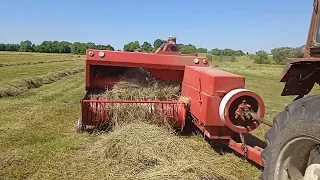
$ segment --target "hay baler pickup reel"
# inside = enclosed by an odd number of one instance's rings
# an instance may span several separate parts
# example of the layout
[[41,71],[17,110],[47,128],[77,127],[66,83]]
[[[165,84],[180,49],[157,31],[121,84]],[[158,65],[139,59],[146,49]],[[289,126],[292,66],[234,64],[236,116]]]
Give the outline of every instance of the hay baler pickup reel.
[[[150,104],[154,112],[163,114],[174,122],[173,127],[179,129],[184,129],[186,123],[193,123],[196,127],[202,131],[207,138],[221,141],[234,150],[250,159],[258,164],[263,165],[260,155],[262,148],[257,146],[252,147],[246,144],[243,134],[251,131],[257,128],[260,124],[264,116],[265,110],[264,104],[260,96],[253,92],[244,88],[245,84],[245,77],[209,67],[208,58],[191,55],[184,56],[179,53],[162,51],[157,54],[133,52],[125,52],[88,49],[86,52],[86,88],[87,92],[85,96],[81,101],[82,109],[82,116],[78,123],[78,131],[85,131],[89,126],[96,127],[108,120],[112,113],[105,110],[111,104]],[[107,88],[112,89],[115,83],[119,81],[121,76],[128,68],[143,68],[147,70],[160,80],[173,81],[180,84],[181,89],[180,94],[180,98],[170,101],[132,100],[117,100],[90,98],[90,94],[94,91],[103,90]],[[238,133],[242,142],[237,142],[231,138]],[[187,99],[189,103],[182,102],[181,99]]]

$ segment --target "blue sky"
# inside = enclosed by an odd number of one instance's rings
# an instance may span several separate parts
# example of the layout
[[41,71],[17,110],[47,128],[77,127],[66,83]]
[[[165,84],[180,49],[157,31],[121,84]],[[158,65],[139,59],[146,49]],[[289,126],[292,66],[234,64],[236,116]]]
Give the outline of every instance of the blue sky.
[[274,47],[285,46],[300,46],[306,41],[310,20],[313,0],[236,0],[158,0],[154,1],[148,0],[64,0],[0,0],[0,43],[19,43],[23,40],[30,40],[34,43],[38,44],[45,40],[65,40],[71,42],[93,42],[97,44],[110,44],[117,49],[123,49],[123,45],[131,41],[137,40],[142,43],[146,41],[152,42],[158,38],[166,39],[170,35],[176,35],[178,43],[191,44],[209,49],[216,48],[229,48],[252,52],[262,49],[269,51]]

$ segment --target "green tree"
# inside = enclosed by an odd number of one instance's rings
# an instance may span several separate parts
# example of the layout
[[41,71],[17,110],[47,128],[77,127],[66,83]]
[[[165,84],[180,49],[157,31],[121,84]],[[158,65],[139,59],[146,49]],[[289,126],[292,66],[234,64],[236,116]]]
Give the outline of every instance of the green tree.
[[86,49],[86,44],[84,43],[78,42],[74,42],[76,43],[73,43],[71,51],[73,54],[85,54],[87,47]]
[[20,52],[32,52],[33,51],[32,48],[32,42],[29,40],[25,40],[27,41],[21,41],[19,49]]
[[123,49],[124,51],[133,52],[140,49],[140,43],[137,41],[133,41],[135,42],[131,42],[123,46],[125,47]]
[[152,52],[153,48],[151,44],[149,42],[145,41],[141,46],[142,53],[143,52],[147,52],[148,53]]
[[197,48],[193,45],[190,44],[186,45],[181,45],[181,44],[177,47],[179,47],[181,53],[184,54],[196,53],[197,52]]
[[199,53],[207,53],[209,51],[205,48],[198,48],[197,51]]
[[58,53],[71,53],[72,43],[66,41],[62,41],[60,42],[59,43],[57,51],[58,49]]
[[20,46],[19,44],[6,44],[6,51],[18,51],[19,50]]
[[4,44],[0,44],[0,51],[6,51],[6,45]]
[[86,45],[86,49],[96,49],[96,45],[93,43],[91,42],[87,42],[89,43],[86,43],[85,47]]
[[261,50],[257,52],[255,56],[253,56],[254,63],[261,64],[269,64],[270,62],[270,60],[268,56],[267,52],[266,52],[262,50]]
[[216,48],[214,49],[212,49],[211,52],[212,55],[220,56],[221,54],[221,50]]
[[234,51],[232,49],[226,48],[228,49],[224,49],[222,50],[220,55],[225,56],[230,56],[234,55]]
[[275,48],[271,50],[271,52],[273,56],[274,61],[279,64],[284,64],[286,63],[286,59],[288,58],[292,58],[297,57],[297,54],[298,48],[286,47],[282,47],[278,48]]
[[53,45],[52,41],[43,41],[41,44],[36,46],[36,50],[39,52],[46,53],[52,53],[53,51]]
[[156,50],[157,49],[164,43],[166,43],[166,40],[156,39],[153,44],[153,46]]
[[104,50],[109,50],[114,51],[114,47],[113,47],[110,45],[97,45],[95,49]]

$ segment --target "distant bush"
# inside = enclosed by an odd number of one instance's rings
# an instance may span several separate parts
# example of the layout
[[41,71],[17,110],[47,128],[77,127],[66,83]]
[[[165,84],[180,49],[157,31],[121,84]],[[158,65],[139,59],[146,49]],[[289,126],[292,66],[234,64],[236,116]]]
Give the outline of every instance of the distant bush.
[[297,57],[298,48],[286,47],[282,47],[278,48],[275,48],[271,50],[271,52],[273,56],[273,60],[278,64],[285,64],[287,62],[287,58],[293,58]]
[[251,56],[254,61],[254,63],[259,64],[270,64],[271,62],[267,53],[268,52],[266,52],[262,50],[259,51],[255,54],[257,55]]

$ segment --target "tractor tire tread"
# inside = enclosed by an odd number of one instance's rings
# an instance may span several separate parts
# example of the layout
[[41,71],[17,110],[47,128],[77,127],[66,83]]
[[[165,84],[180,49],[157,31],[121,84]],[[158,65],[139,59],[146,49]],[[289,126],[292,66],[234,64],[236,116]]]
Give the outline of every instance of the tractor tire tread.
[[[307,123],[313,125],[318,125],[317,128],[320,127],[320,109],[319,111],[320,103],[320,95],[311,95],[313,96],[308,96],[295,101],[285,107],[284,111],[280,112],[274,119],[274,126],[268,130],[269,131],[265,134],[265,138],[267,146],[260,155],[264,164],[264,169],[260,176],[260,180],[274,180],[273,176],[274,172],[275,164],[273,159],[278,155],[279,145],[283,139],[288,137],[287,132],[286,134],[282,134],[285,129],[288,132],[293,131],[293,128],[296,123]],[[294,135],[289,135],[290,136],[296,136]],[[310,129],[310,133],[312,133]]]

